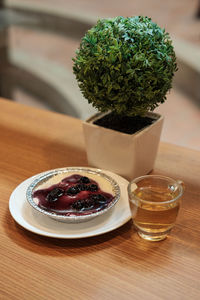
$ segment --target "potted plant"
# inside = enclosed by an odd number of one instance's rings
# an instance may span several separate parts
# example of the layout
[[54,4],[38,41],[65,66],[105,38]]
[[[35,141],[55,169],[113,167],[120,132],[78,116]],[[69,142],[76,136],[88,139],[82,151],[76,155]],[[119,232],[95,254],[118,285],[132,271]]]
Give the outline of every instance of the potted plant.
[[73,70],[83,95],[100,113],[87,120],[83,124],[88,160],[89,165],[110,170],[119,174],[129,179],[146,174],[152,170],[156,156],[163,122],[163,117],[152,112],[157,106],[166,100],[166,94],[172,85],[172,79],[177,68],[175,53],[169,35],[148,17],[138,16],[134,17],[119,17],[108,19],[102,19],[86,33],[82,40],[74,58]]

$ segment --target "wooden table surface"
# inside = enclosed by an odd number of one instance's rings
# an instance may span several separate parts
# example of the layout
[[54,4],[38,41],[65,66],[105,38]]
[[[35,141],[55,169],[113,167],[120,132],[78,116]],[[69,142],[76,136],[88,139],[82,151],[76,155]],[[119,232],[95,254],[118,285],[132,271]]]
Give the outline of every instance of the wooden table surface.
[[0,98],[0,245],[0,261],[1,265],[0,288],[0,299],[24,299],[28,300],[45,299],[93,299],[98,300],[111,299],[200,299],[200,152],[168,144],[161,143],[153,173],[165,175],[185,181],[186,189],[177,223],[170,236],[165,241],[154,243],[145,241],[138,237],[130,221],[118,229],[100,236],[85,239],[69,240],[49,238],[37,235],[26,230],[16,223],[11,216],[8,208],[10,195],[17,185],[30,176],[50,169],[68,166],[87,166],[82,130],[81,121],[67,116],[23,106]]

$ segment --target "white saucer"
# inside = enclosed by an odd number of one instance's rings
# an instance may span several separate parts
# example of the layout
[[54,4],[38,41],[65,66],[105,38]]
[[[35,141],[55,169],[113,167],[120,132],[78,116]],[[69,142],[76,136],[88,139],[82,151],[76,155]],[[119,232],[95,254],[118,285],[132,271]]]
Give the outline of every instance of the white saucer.
[[112,177],[117,181],[120,186],[121,192],[121,198],[113,208],[105,214],[85,223],[69,224],[56,221],[47,216],[42,215],[38,212],[34,210],[26,200],[26,191],[28,187],[31,183],[37,176],[41,175],[41,173],[29,178],[16,187],[16,189],[12,193],[10,197],[9,205],[9,209],[12,216],[16,222],[26,229],[34,233],[41,235],[55,238],[70,239],[74,239],[90,237],[100,235],[104,233],[109,232],[121,226],[131,219],[131,214],[128,201],[128,196],[127,189],[128,181],[122,177],[111,172],[102,170],[103,172]]

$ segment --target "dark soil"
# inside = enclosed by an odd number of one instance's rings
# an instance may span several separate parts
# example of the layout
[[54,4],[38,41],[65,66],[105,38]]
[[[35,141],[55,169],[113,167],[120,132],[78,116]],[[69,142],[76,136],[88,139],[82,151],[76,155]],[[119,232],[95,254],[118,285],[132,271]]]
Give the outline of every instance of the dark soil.
[[98,125],[99,126],[114,130],[125,133],[130,134],[132,134],[155,122],[155,119],[149,118],[150,117],[133,116],[135,117],[120,116],[113,113],[110,113],[95,121],[94,124]]

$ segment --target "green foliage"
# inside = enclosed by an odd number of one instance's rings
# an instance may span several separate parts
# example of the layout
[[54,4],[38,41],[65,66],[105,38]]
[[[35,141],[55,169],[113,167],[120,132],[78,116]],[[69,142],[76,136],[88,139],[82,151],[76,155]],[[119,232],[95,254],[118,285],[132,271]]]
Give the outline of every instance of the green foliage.
[[100,111],[104,112],[110,110],[118,114],[130,116],[141,115],[153,110],[161,103],[165,101],[167,91],[172,87],[172,79],[175,71],[177,70],[175,53],[168,33],[167,33],[156,24],[152,22],[150,18],[146,17],[137,16],[128,18],[120,17],[99,20],[96,25],[89,30],[82,39],[74,60],[73,70],[81,90],[85,98],[95,107]]

